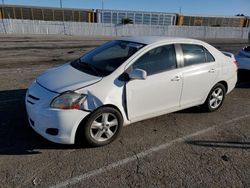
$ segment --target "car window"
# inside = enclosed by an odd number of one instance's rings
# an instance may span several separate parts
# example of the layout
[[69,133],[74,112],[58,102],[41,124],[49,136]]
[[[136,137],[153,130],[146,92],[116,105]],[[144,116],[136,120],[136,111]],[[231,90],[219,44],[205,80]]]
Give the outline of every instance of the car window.
[[165,71],[173,69],[175,69],[177,64],[176,59],[176,57],[174,45],[166,45],[164,46],[158,47],[154,49],[151,50],[138,59],[133,65],[133,69],[135,69],[136,68],[145,70],[147,73],[147,75],[151,75],[159,73]]
[[184,66],[186,66],[198,64],[209,62],[214,62],[215,60],[214,58],[211,54],[207,49],[200,45],[188,44],[183,44],[181,45],[182,47],[184,59]]
[[215,59],[209,51],[205,48],[204,48],[206,55],[206,62],[214,62],[215,60]]
[[181,45],[182,47],[184,59],[184,66],[195,65],[193,64],[198,64],[206,62],[206,59],[204,50],[202,46],[189,44],[183,44]]

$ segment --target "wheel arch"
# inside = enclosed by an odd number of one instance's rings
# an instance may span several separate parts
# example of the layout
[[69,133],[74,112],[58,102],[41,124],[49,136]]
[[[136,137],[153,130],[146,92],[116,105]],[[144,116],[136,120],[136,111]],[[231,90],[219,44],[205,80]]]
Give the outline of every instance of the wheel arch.
[[[215,111],[220,108],[220,107],[223,103],[223,101],[228,90],[228,86],[227,82],[222,80],[223,81],[220,81],[213,85],[213,86],[207,95],[207,96],[203,103],[202,104],[203,109],[209,112],[211,112]],[[208,102],[211,94],[214,90],[215,88],[219,86],[219,85],[223,86],[225,89],[225,91],[224,96],[220,105],[213,109],[209,106],[208,107]]]
[[112,104],[106,104],[104,105],[103,105],[90,112],[87,116],[83,118],[77,127],[76,131],[75,132],[75,138],[74,143],[79,144],[77,143],[81,142],[81,136],[80,134],[87,120],[93,112],[94,112],[102,108],[108,107],[113,108],[119,112],[122,118],[122,123],[124,123],[124,119],[123,115],[118,107]]
[[122,118],[123,123],[122,121],[123,124],[124,122],[124,118],[123,114],[120,109],[116,106],[112,104],[106,104],[102,106],[101,106],[95,110],[99,110],[97,109],[108,107],[116,109],[120,114]]
[[226,81],[222,80],[223,81],[220,81],[217,83],[215,85],[219,83],[223,85],[225,88],[226,89],[225,94],[227,93],[228,89],[228,85]]
[[207,99],[208,96],[211,91],[214,87],[216,85],[219,83],[223,85],[225,88],[226,89],[225,94],[227,93],[228,89],[228,85],[226,81],[222,80],[217,82],[216,82],[206,94],[203,99],[201,103],[202,104],[204,104]]

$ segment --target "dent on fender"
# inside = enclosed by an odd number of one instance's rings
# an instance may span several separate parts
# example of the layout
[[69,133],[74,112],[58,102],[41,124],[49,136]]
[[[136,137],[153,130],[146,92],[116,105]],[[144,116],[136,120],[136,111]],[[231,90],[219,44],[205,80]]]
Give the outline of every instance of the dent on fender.
[[[92,112],[93,111],[100,107],[101,107],[107,104],[111,104],[116,106],[119,108],[119,106],[124,109],[120,109],[120,110],[124,111],[128,121],[128,118],[129,120],[127,111],[126,88],[126,81],[122,80],[121,81],[118,77],[114,82],[114,83],[117,87],[111,91],[109,91],[110,95],[109,96],[106,100],[103,100],[99,98],[93,93],[91,91],[87,91],[83,93],[87,95],[87,98],[83,105],[83,109],[86,111]],[[117,104],[120,102],[121,102],[121,104]],[[120,96],[121,98],[121,99],[119,98]]]
[[[126,81],[124,80],[120,80],[118,77],[114,82],[114,83],[117,87],[112,91],[109,92],[111,93],[105,101],[107,102],[107,103],[103,102],[103,100],[99,98],[93,93],[90,91],[86,91],[82,94],[86,94],[87,95],[87,99],[86,100],[83,104],[83,110],[86,111],[91,112],[105,105],[106,104],[112,104],[118,107],[119,110],[119,108],[118,106],[122,107],[125,114],[127,118],[127,120],[129,120],[127,110],[126,90]],[[112,103],[109,103],[109,102],[113,101]],[[119,98],[120,96],[121,98],[121,99]],[[113,103],[115,101],[117,102]],[[118,104],[121,103],[121,105]],[[121,108],[120,110],[122,110]]]
[[85,110],[89,111],[93,111],[99,107],[103,105],[103,102],[92,93],[93,92],[87,91],[87,98],[83,105],[84,109]]

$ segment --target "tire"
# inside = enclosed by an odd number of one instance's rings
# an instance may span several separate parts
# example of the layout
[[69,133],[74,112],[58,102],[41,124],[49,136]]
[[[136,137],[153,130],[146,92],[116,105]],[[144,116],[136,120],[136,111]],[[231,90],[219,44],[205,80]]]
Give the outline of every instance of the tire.
[[98,109],[90,114],[90,115],[83,126],[83,128],[80,134],[82,134],[84,138],[84,140],[89,146],[96,147],[107,145],[116,139],[120,133],[123,126],[123,119],[119,111],[113,108],[109,107],[104,107]]
[[224,85],[220,83],[217,83],[211,90],[203,106],[206,111],[211,112],[218,110],[222,105],[224,101],[226,90]]

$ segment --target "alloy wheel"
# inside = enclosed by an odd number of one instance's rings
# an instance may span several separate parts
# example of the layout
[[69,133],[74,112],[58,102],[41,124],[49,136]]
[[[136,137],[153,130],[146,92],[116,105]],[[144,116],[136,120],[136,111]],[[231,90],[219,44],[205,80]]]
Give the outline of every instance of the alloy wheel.
[[110,113],[103,113],[95,119],[92,123],[90,127],[90,133],[92,138],[98,142],[104,142],[112,138],[115,134],[118,128],[118,120],[116,116],[114,114]]
[[223,100],[224,94],[222,89],[220,88],[216,88],[213,92],[210,98],[209,103],[211,108],[215,109],[219,107]]

